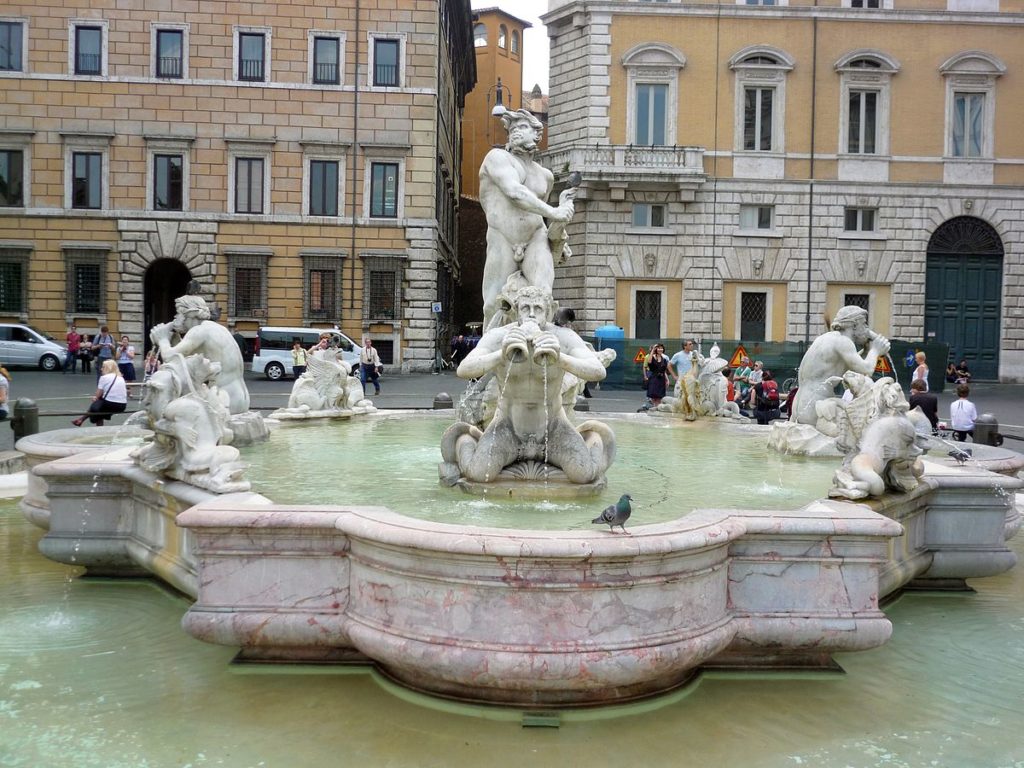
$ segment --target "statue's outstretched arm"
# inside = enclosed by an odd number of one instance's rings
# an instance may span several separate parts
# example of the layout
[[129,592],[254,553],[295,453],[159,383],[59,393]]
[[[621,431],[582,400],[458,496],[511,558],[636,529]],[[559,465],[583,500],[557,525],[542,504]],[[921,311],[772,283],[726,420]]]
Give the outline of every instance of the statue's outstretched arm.
[[555,220],[568,220],[572,214],[571,210],[567,216],[561,208],[554,208],[541,199],[519,180],[519,171],[505,150],[494,150],[485,157],[482,170],[504,195],[518,207],[526,211]]
[[489,372],[500,363],[502,356],[502,350],[500,345],[496,347],[489,343],[485,346],[482,340],[460,364],[457,370],[457,375],[461,378],[478,378]]

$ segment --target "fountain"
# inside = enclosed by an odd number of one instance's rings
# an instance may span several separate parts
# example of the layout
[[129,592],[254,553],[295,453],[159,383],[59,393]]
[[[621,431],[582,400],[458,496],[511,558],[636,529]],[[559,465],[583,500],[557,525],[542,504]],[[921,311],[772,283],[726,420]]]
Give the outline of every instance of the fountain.
[[[155,574],[193,599],[181,623],[197,639],[238,649],[241,661],[367,664],[409,688],[443,697],[532,709],[620,703],[671,690],[707,669],[828,669],[835,653],[876,648],[887,642],[893,629],[878,600],[908,585],[963,585],[965,579],[1002,573],[1017,560],[1006,542],[1022,524],[1013,498],[1024,456],[978,445],[971,465],[919,457],[913,424],[882,387],[847,415],[877,408],[864,423],[841,432],[848,476],[834,485],[863,500],[819,499],[790,509],[761,509],[756,494],[696,509],[681,504],[676,518],[648,524],[635,512],[627,535],[588,529],[603,485],[613,497],[628,491],[642,511],[643,488],[613,488],[608,482],[617,441],[607,423],[595,419],[574,427],[564,407],[565,390],[604,376],[604,363],[572,330],[551,326],[553,260],[568,256],[563,225],[572,216],[573,187],[562,192],[557,209],[546,205],[552,175],[532,160],[539,129],[523,114],[506,118],[510,148],[493,150],[483,164],[481,194],[489,225],[485,288],[487,329],[477,349],[460,366],[460,376],[494,375],[479,391],[485,426],[460,420],[441,437],[441,480],[482,495],[554,498],[565,492],[595,501],[582,529],[504,528],[418,519],[387,508],[390,485],[415,483],[380,446],[378,505],[277,503],[248,489],[223,416],[239,403],[214,352],[189,343],[204,321],[187,328],[178,346],[160,345],[179,360],[146,403],[155,440],[144,448],[67,448],[63,457],[42,464],[34,455],[59,452],[67,435],[52,433],[19,441],[45,491],[45,511],[37,490],[31,519],[49,528],[39,546],[51,559],[83,565],[88,572],[119,575]],[[867,343],[879,354],[887,341],[869,335],[853,317],[839,313],[839,327],[814,343],[801,370],[816,376],[798,403],[816,434],[828,409],[826,381],[874,363],[855,351]],[[707,460],[682,450],[667,458],[660,475],[684,483],[683,459],[699,474]],[[700,430],[707,425],[665,418],[666,430]],[[89,524],[83,527],[81,498],[91,491]],[[342,469],[357,444],[339,453],[332,474]],[[464,499],[462,491],[430,483],[434,492]],[[761,430],[720,420],[720,429]]]

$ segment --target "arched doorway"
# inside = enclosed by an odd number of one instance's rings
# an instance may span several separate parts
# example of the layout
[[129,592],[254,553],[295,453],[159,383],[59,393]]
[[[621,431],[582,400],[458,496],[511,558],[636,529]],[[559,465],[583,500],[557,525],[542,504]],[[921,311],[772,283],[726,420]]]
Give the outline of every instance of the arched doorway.
[[[933,234],[928,244],[927,259],[925,309],[925,338],[929,341],[948,344],[954,360],[967,359],[975,379],[998,379],[1002,277],[1004,248],[1000,237],[993,227],[977,217],[960,216],[945,222]],[[945,361],[934,361],[933,365],[941,364],[945,368]]]
[[175,259],[162,258],[153,262],[146,271],[144,278],[143,298],[144,306],[144,347],[149,348],[149,333],[153,326],[171,320],[175,313],[174,302],[176,298],[186,294],[186,287],[192,276],[187,267],[181,262]]

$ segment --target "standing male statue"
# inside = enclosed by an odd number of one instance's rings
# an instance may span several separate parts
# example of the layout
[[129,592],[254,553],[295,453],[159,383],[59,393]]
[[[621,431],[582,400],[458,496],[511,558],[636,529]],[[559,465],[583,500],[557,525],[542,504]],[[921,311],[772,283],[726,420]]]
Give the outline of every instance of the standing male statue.
[[[551,291],[554,279],[554,262],[570,254],[564,242],[564,226],[573,216],[576,188],[571,186],[560,194],[558,208],[545,203],[553,188],[553,174],[533,160],[544,125],[526,109],[503,113],[501,120],[509,136],[505,148],[494,148],[485,157],[480,170],[480,201],[487,220],[487,252],[483,276],[484,328],[491,328],[491,321],[499,307],[499,297],[509,277],[519,270],[527,283]],[[553,223],[550,229],[545,224],[545,217]]]
[[[850,370],[868,377],[873,373],[879,356],[887,354],[890,348],[889,340],[869,329],[867,322],[867,311],[859,307],[848,305],[840,309],[831,325],[831,330],[817,337],[803,357],[798,374],[798,389],[792,411],[795,422],[816,426],[817,418],[816,403],[834,396],[835,382]],[[860,351],[866,348],[863,358]]]
[[[220,369],[213,379],[219,389],[227,395],[229,412],[233,415],[249,411],[249,395],[244,382],[244,364],[240,350],[228,329],[211,320],[211,314],[206,302],[200,295],[185,295],[175,300],[176,314],[171,322],[158,325],[151,329],[150,338],[157,347],[163,360],[167,361],[174,355],[188,356],[198,354],[219,365]],[[175,332],[180,338],[179,344],[173,346],[171,339]]]

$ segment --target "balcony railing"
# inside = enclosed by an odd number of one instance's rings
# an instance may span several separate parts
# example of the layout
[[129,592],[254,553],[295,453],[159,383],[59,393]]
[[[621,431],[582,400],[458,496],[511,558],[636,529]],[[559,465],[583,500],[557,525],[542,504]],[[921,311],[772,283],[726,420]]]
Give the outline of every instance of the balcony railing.
[[75,68],[76,74],[87,75],[97,75],[101,74],[101,54],[90,54],[78,52],[76,56],[76,64]]
[[321,84],[339,84],[339,79],[338,72],[339,66],[335,63],[318,63],[314,65],[314,83]]
[[399,85],[398,80],[398,69],[397,65],[375,64],[374,71],[374,85],[379,86],[396,87]]
[[158,59],[157,76],[163,78],[182,78],[182,62],[180,57],[161,57]]
[[239,62],[239,79],[243,81],[255,81],[260,82],[264,80],[264,63],[263,59],[250,59],[242,58]]
[[638,173],[648,172],[704,176],[703,159],[704,147],[614,145],[594,145],[547,151],[544,163],[557,173],[564,168],[570,171],[579,170],[585,177],[599,173],[603,174]]

